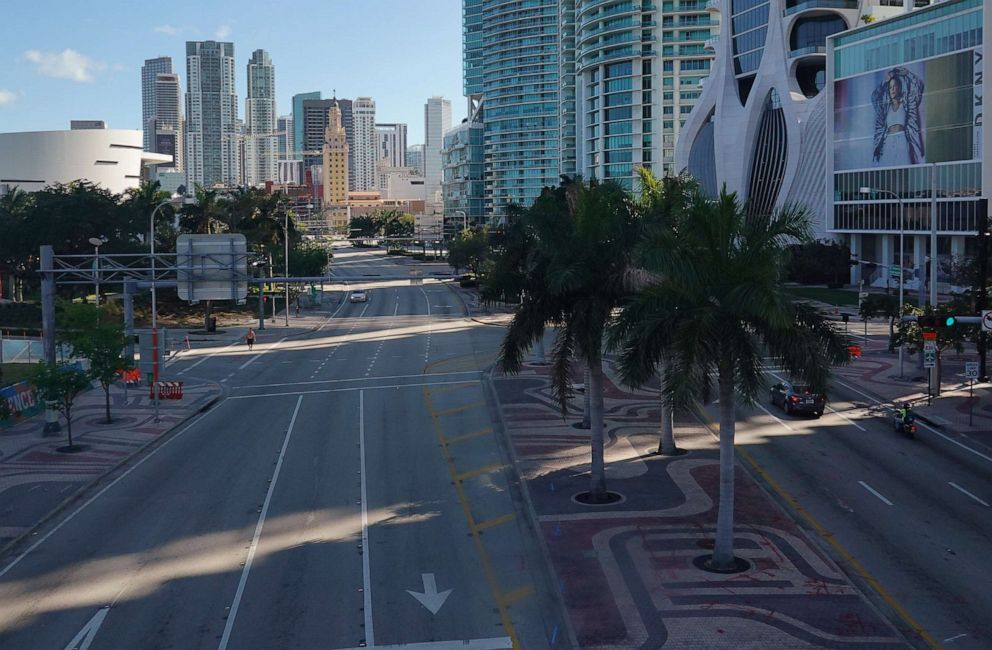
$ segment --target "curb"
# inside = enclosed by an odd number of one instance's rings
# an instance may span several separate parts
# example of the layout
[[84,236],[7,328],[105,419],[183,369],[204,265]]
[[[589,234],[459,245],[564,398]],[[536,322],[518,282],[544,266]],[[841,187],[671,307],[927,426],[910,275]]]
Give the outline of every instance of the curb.
[[546,583],[543,588],[553,603],[563,627],[569,643],[569,647],[578,648],[578,641],[567,608],[559,590],[555,589],[555,570],[551,554],[541,530],[537,514],[532,501],[528,484],[521,476],[515,451],[504,426],[500,402],[493,379],[494,367],[490,367],[482,376],[488,399],[493,407],[491,415],[494,424],[500,435],[501,446],[510,459],[513,479],[518,489],[525,508],[526,522],[534,537],[535,542],[545,566],[544,577]]
[[497,323],[490,323],[480,320],[473,315],[460,291],[451,286],[450,281],[444,281],[443,283],[451,292],[455,294],[462,305],[463,315],[470,320],[479,324],[486,326],[503,328],[505,325]]
[[208,382],[220,389],[216,395],[207,399],[203,405],[195,409],[186,417],[178,421],[159,435],[147,442],[136,450],[81,486],[65,498],[20,535],[11,540],[0,548],[0,559],[17,546],[36,533],[43,526],[51,521],[79,499],[88,491],[95,487],[113,473],[121,469],[140,455],[144,454],[150,447],[163,441],[176,430],[207,411],[224,396],[224,387],[214,382]]

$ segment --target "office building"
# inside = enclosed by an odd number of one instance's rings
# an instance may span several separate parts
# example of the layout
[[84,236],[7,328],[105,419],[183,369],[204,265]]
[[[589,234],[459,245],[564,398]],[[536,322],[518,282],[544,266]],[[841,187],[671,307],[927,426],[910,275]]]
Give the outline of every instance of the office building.
[[[559,104],[559,0],[463,0],[463,54],[464,86],[466,95],[483,95],[485,103],[484,138],[484,168],[487,203],[498,218],[509,203],[528,205],[539,195],[543,187],[558,184],[560,171]],[[624,3],[610,2],[620,19]]]
[[429,211],[432,207],[439,212],[443,210],[443,200],[441,192],[442,176],[442,153],[444,133],[451,128],[451,107],[450,100],[437,96],[429,98],[424,108],[425,121],[424,174],[426,181],[426,198]]
[[276,156],[277,160],[289,160],[295,158],[294,139],[294,119],[292,114],[277,117],[276,124]]
[[377,165],[379,158],[378,138],[375,126],[375,101],[369,97],[359,97],[354,100],[352,107],[352,135],[350,149],[353,172],[351,178],[350,191],[366,192],[378,190],[378,185]]
[[172,165],[172,156],[143,151],[141,145],[144,136],[141,130],[94,128],[91,123],[84,128],[74,128],[69,130],[7,133],[0,133],[0,197],[16,188],[29,193],[59,183],[65,184],[84,179],[117,194],[139,186],[149,167],[159,164]]
[[378,161],[385,161],[383,166],[392,167],[406,167],[407,133],[407,125],[402,123],[393,124],[375,124],[378,146]]
[[424,176],[425,172],[424,159],[424,144],[416,144],[407,147],[406,154],[406,166],[415,170],[418,175]]
[[277,180],[277,137],[275,87],[275,76],[274,67],[268,53],[261,49],[254,51],[247,65],[247,91],[245,121],[246,184],[254,186]]
[[453,219],[457,227],[484,223],[486,215],[485,208],[483,144],[484,128],[481,106],[476,112],[445,134],[443,153],[443,190],[444,212],[446,219]]
[[[929,292],[928,266],[936,272],[936,289],[943,294],[955,288],[949,275],[954,260],[976,256],[980,198],[989,198],[992,179],[992,129],[983,128],[983,81],[992,75],[992,63],[984,56],[983,34],[992,33],[992,8],[980,0],[948,0],[829,37],[826,49],[826,103],[827,233],[848,243],[853,257],[865,263],[852,267],[852,281],[879,287],[898,287],[901,265],[906,288],[920,290],[919,301]],[[927,265],[927,256],[937,259],[936,265]]]
[[237,121],[238,117],[238,103],[235,87],[234,44],[229,42],[201,41],[187,41],[186,46],[187,78],[186,111],[186,156],[185,163],[188,181],[208,187],[219,185],[233,186],[238,184],[239,167]]
[[[321,91],[315,91],[313,92],[297,94],[292,97],[293,146],[294,157],[299,160],[303,160],[303,153],[305,146],[304,126],[305,124],[303,102],[309,100],[321,100]],[[321,129],[317,138],[321,138],[323,134],[323,129]]]
[[151,147],[148,151],[172,156],[173,162],[169,165],[164,165],[154,168],[153,178],[158,179],[156,174],[164,172],[175,173],[184,171],[185,144],[184,139],[185,123],[179,74],[161,73],[156,76],[154,87],[155,102],[153,115],[143,127],[144,132],[152,134]]
[[154,135],[147,126],[155,114],[156,106],[156,83],[158,74],[173,74],[173,66],[171,57],[162,56],[145,60],[141,70],[142,106],[142,128],[144,132],[143,137],[143,146],[145,151],[151,151]]

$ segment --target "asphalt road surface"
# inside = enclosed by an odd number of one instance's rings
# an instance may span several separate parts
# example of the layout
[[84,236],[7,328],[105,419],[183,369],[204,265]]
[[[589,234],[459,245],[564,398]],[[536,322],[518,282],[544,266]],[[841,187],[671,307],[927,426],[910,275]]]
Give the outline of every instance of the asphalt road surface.
[[226,388],[222,401],[116,476],[110,477],[85,500],[0,562],[0,645],[4,650],[48,648],[343,648],[376,647],[473,648],[546,647],[557,616],[545,589],[548,579],[507,468],[509,461],[494,430],[488,394],[480,370],[490,362],[500,331],[464,319],[458,298],[443,284],[375,280],[404,274],[411,268],[374,250],[338,249],[334,274],[370,291],[368,303],[335,302],[323,305],[325,319],[311,332],[290,338],[279,332],[282,319],[271,321],[250,354],[243,344],[195,350],[167,367],[171,376],[212,379]]
[[[765,399],[751,409],[739,408],[736,441],[742,461],[753,461],[765,479],[791,507],[801,510],[814,537],[819,538],[893,622],[898,623],[915,646],[978,649],[992,648],[992,633],[987,623],[992,612],[992,592],[989,587],[992,570],[992,506],[992,454],[955,434],[945,434],[922,425],[914,441],[895,432],[887,409],[840,378],[834,384],[826,413],[821,419],[788,415]],[[715,406],[709,411],[715,421]]]

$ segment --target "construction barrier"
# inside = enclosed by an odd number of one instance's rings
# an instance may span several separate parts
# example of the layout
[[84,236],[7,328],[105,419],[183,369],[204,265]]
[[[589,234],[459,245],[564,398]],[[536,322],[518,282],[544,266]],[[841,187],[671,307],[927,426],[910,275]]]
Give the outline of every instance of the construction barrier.
[[862,348],[858,345],[848,345],[848,351],[851,358],[854,359],[860,358],[862,355]]
[[[158,398],[168,400],[179,400],[183,398],[183,382],[169,381],[157,382],[158,392]],[[151,389],[149,395],[152,400],[155,396],[154,389]]]
[[141,374],[139,369],[135,368],[136,369],[128,370],[120,369],[117,371],[122,381],[129,385],[135,385],[141,383]]

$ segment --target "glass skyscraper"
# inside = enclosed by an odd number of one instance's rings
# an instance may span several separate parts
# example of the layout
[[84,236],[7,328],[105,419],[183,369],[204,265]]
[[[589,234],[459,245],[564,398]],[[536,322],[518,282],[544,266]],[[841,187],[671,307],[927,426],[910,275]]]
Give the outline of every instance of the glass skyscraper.
[[545,187],[559,184],[559,131],[558,0],[463,0],[464,84],[466,95],[483,95],[485,106],[484,135],[485,204],[492,206],[494,216],[500,216],[510,202],[529,206]]

